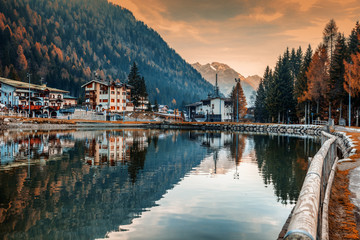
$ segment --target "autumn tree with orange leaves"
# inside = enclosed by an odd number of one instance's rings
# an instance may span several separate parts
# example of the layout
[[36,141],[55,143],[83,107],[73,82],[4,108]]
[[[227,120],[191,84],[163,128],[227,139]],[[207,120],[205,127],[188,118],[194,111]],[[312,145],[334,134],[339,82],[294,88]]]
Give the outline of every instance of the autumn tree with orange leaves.
[[360,92],[360,52],[351,55],[351,62],[346,62],[345,60],[345,77],[344,88],[347,93],[354,97],[354,96],[358,96]]
[[308,89],[305,93],[305,98],[312,101],[316,102],[317,107],[316,108],[316,113],[319,114],[319,105],[321,100],[326,98],[327,92],[328,91],[329,71],[328,72],[329,64],[327,50],[324,45],[320,45],[315,52],[306,75],[308,80]]

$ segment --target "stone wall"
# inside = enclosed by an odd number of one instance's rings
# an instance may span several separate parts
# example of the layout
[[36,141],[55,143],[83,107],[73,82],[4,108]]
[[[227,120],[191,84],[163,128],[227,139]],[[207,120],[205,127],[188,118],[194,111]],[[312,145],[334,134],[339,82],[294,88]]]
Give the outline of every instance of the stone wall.
[[324,126],[310,125],[296,125],[274,124],[231,124],[213,124],[209,123],[205,124],[199,123],[163,123],[159,124],[154,124],[153,127],[163,129],[178,129],[201,130],[213,130],[230,131],[246,133],[276,134],[298,135],[319,136],[321,135],[321,133],[325,128]]

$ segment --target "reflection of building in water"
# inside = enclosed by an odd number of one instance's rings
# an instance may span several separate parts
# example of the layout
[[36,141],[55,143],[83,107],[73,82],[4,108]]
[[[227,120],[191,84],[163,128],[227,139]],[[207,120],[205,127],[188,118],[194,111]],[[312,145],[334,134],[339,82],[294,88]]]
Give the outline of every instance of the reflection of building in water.
[[221,174],[225,174],[232,170],[238,166],[242,160],[244,150],[246,145],[249,145],[249,139],[244,135],[234,133],[208,132],[204,133],[198,132],[195,137],[193,134],[191,138],[201,141],[201,145],[211,149],[211,154],[207,157],[204,160],[195,171],[199,173],[203,173],[212,175]]
[[148,146],[147,136],[147,132],[143,131],[133,132],[126,131],[128,132],[110,132],[106,132],[91,139],[86,143],[85,157],[85,161],[90,165],[98,166],[99,165],[108,165],[114,166],[118,164],[116,163],[130,161],[130,152],[131,148],[135,143],[137,146],[137,151],[141,151],[145,150]]
[[39,133],[21,134],[14,133],[12,134],[7,133],[7,134],[0,137],[0,165],[5,165],[9,166],[18,162],[23,162],[28,159],[29,154],[33,160],[40,159],[47,160],[54,156],[62,155],[65,149],[73,148],[75,143],[72,137],[67,133],[62,133],[52,134],[48,133],[44,134]]

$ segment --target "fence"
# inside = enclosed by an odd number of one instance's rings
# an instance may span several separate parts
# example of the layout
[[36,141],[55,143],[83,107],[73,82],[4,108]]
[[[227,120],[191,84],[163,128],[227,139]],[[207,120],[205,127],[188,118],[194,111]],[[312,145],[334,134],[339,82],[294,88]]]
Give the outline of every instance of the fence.
[[293,211],[292,217],[285,238],[289,240],[296,239],[312,240],[319,239],[328,239],[327,218],[328,196],[325,195],[330,193],[331,183],[328,178],[332,181],[331,173],[335,170],[333,167],[336,162],[337,156],[337,137],[322,131],[322,146],[311,162],[301,190],[299,196],[297,203]]

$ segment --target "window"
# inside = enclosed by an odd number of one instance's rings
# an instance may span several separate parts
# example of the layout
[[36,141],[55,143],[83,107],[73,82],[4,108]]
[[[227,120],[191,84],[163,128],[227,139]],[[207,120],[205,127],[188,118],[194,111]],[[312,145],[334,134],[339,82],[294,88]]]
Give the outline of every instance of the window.
[[61,99],[61,95],[59,93],[58,98],[59,99]]
[[115,94],[115,91],[111,91],[111,94]]
[[118,104],[120,101],[120,99],[117,99]]
[[114,103],[116,101],[113,99],[111,99],[111,102]]

